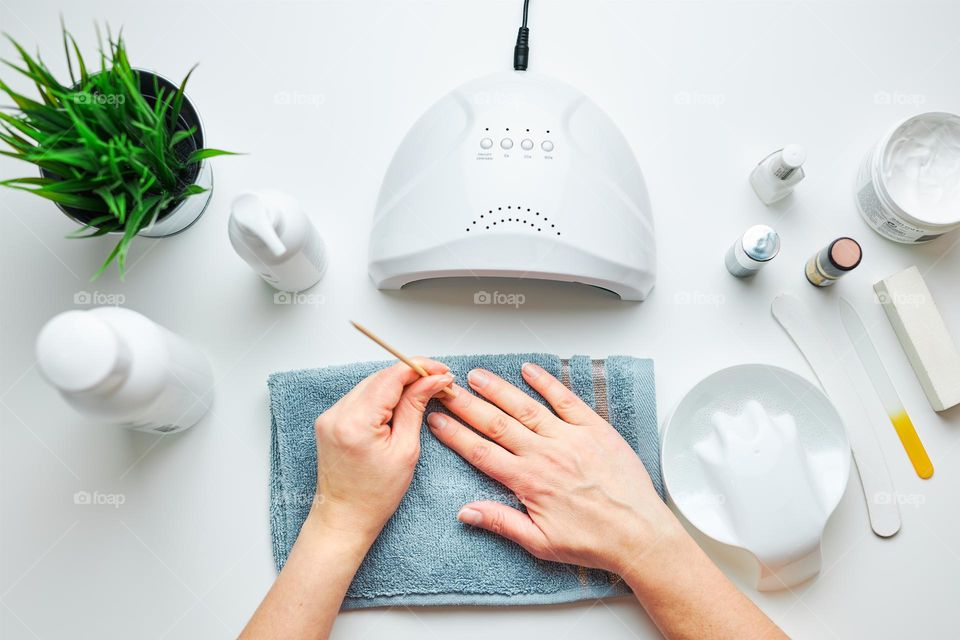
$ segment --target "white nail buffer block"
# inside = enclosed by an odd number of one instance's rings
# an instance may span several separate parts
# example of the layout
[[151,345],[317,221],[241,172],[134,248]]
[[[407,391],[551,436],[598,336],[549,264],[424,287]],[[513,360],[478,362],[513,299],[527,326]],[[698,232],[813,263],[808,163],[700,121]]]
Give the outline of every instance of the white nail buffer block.
[[874,289],[934,411],[943,411],[960,403],[960,354],[916,265],[875,283]]
[[853,385],[819,327],[819,323],[807,306],[795,296],[782,294],[774,299],[771,308],[773,316],[794,342],[815,373],[826,393],[834,404],[843,421],[863,490],[872,530],[880,537],[894,536],[902,526],[897,500],[891,499],[896,493],[876,434],[870,424],[869,417],[853,390]]

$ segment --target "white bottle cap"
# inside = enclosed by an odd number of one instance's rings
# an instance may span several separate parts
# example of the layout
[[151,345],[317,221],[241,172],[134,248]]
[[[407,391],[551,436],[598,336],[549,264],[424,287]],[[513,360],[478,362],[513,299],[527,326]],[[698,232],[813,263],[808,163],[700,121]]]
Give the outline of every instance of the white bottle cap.
[[796,144],[791,144],[784,147],[781,152],[781,161],[784,166],[791,169],[795,169],[801,167],[805,161],[806,157],[806,152],[803,146]]
[[39,367],[43,375],[52,385],[65,392],[72,393],[87,391],[101,385],[128,363],[129,359],[125,347],[109,324],[90,312],[76,310],[62,313],[49,320],[37,337],[36,350]]
[[264,245],[276,256],[280,256],[287,250],[277,232],[278,214],[269,207],[267,202],[256,193],[246,193],[237,197],[232,204],[232,216],[238,227],[248,239],[255,239]]

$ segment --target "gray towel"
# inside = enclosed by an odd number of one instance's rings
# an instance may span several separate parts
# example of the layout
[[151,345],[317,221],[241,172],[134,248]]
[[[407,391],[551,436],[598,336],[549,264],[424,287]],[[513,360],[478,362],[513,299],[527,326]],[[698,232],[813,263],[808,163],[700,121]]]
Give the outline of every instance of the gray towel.
[[[343,603],[344,609],[397,605],[513,605],[550,604],[628,594],[629,590],[617,577],[605,572],[536,559],[516,544],[488,532],[459,523],[455,516],[462,505],[473,500],[494,499],[520,508],[515,496],[503,486],[483,475],[442,444],[424,427],[421,434],[422,450],[411,487],[361,565]],[[275,561],[280,570],[310,509],[316,483],[315,419],[366,376],[392,363],[368,362],[326,368],[276,373],[269,377],[272,420],[271,474],[271,522]],[[617,428],[644,463],[658,492],[663,497],[652,360],[617,355],[601,361],[578,355],[566,361],[550,354],[506,354],[440,357],[463,386],[468,372],[475,367],[487,368],[543,402],[523,380],[520,373],[523,362],[537,363],[562,381]],[[446,410],[434,400],[427,412]]]

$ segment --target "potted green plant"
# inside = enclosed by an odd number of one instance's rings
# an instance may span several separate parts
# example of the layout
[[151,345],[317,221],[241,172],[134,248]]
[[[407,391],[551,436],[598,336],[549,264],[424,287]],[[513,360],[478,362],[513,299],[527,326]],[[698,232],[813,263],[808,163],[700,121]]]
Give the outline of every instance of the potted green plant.
[[30,192],[54,202],[64,213],[83,226],[71,237],[90,237],[116,233],[120,239],[93,278],[97,278],[115,260],[122,278],[130,245],[135,235],[162,237],[183,231],[201,216],[212,194],[212,174],[207,159],[230,152],[204,147],[204,133],[199,114],[184,92],[193,69],[176,85],[156,73],[131,66],[122,33],[115,38],[107,31],[106,46],[98,31],[99,69],[89,69],[73,36],[64,27],[63,40],[70,80],[68,85],[57,80],[38,55],[34,57],[8,35],[20,58],[18,62],[3,62],[33,83],[38,94],[36,98],[25,96],[0,79],[0,91],[14,102],[6,111],[0,110],[0,139],[10,148],[0,153],[29,162],[39,168],[40,175],[2,180],[1,185]]

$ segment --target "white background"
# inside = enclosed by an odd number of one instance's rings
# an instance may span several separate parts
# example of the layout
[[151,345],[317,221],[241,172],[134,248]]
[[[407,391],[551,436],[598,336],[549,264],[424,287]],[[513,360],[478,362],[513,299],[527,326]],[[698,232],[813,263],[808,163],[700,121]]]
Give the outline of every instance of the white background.
[[[113,242],[65,240],[73,225],[51,205],[26,194],[0,189],[0,253],[3,261],[0,371],[0,636],[7,638],[216,638],[236,635],[274,579],[268,528],[268,420],[266,376],[273,371],[377,358],[384,354],[348,326],[348,318],[362,320],[411,353],[440,354],[542,350],[559,354],[626,354],[656,358],[660,419],[695,382],[718,368],[745,362],[776,363],[810,377],[804,361],[768,313],[772,297],[791,290],[814,306],[832,332],[840,330],[835,301],[843,294],[857,305],[937,467],[933,480],[918,480],[875,402],[869,405],[898,491],[913,503],[903,508],[903,531],[890,541],[872,536],[856,475],[824,535],[822,576],[792,591],[762,595],[753,591],[749,564],[705,541],[707,550],[766,612],[795,638],[938,636],[955,635],[960,582],[960,413],[933,414],[872,292],[873,281],[913,264],[919,265],[953,333],[960,335],[957,235],[915,249],[882,240],[861,221],[851,198],[854,175],[864,153],[896,120],[924,110],[960,111],[960,3],[945,2],[532,2],[532,69],[565,80],[595,99],[624,130],[646,175],[657,224],[660,276],[652,296],[642,304],[623,303],[604,293],[571,285],[525,282],[435,282],[391,294],[374,290],[365,272],[366,238],[378,188],[391,154],[411,123],[434,101],[461,82],[510,66],[521,1],[259,2],[250,1],[72,2],[0,0],[0,26],[63,71],[57,18],[60,11],[85,47],[92,47],[94,18],[124,27],[133,63],[178,79],[199,60],[190,93],[206,121],[209,144],[250,154],[214,161],[215,195],[204,217],[183,236],[135,242],[126,283],[112,272],[95,283],[87,282]],[[74,305],[78,292],[120,293],[126,304],[189,339],[210,355],[217,377],[215,409],[198,427],[168,439],[119,431],[78,418],[41,379],[34,365],[33,341],[44,320]],[[343,614],[334,631],[339,638],[652,637],[657,633],[640,608],[628,600],[547,608],[381,610]],[[330,272],[314,290],[324,304],[283,306],[231,250],[226,233],[229,200],[243,190],[263,186],[288,190],[304,203],[329,244]],[[748,172],[763,155],[790,141],[809,147],[808,176],[791,200],[767,209],[746,184]],[[754,223],[771,223],[783,236],[783,253],[753,281],[735,280],[722,267],[721,256],[741,230]],[[831,290],[816,290],[804,282],[803,263],[820,246],[845,233],[863,242],[864,264]],[[473,294],[481,289],[524,294],[523,307],[474,306]],[[73,504],[79,490],[123,495],[122,507]],[[11,159],[1,159],[0,178],[33,171]],[[852,362],[841,332],[831,339],[848,364]]]

